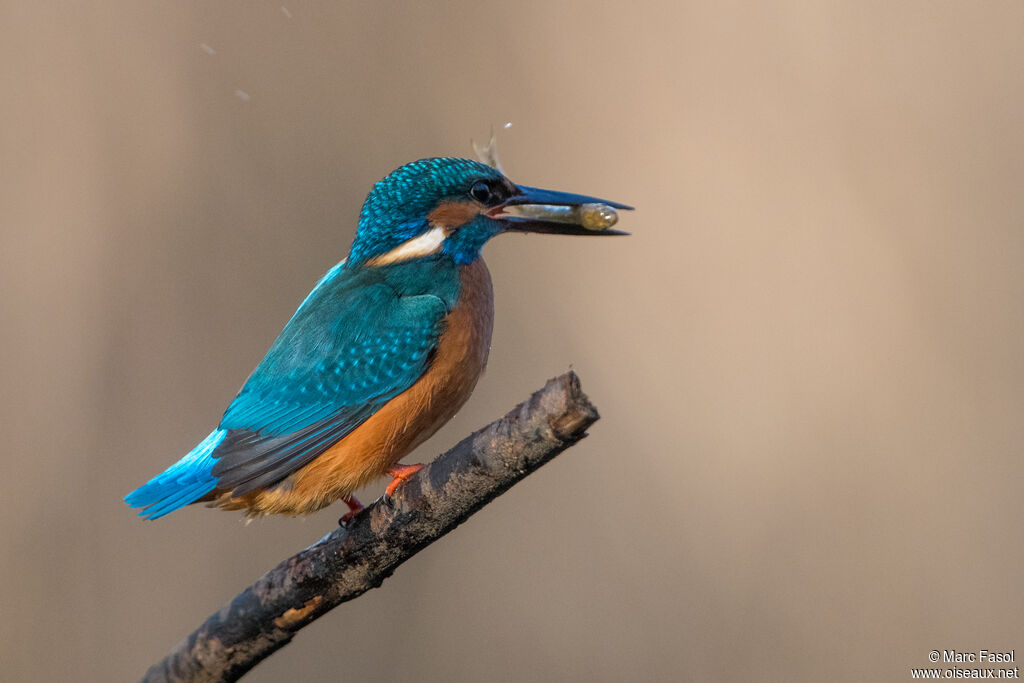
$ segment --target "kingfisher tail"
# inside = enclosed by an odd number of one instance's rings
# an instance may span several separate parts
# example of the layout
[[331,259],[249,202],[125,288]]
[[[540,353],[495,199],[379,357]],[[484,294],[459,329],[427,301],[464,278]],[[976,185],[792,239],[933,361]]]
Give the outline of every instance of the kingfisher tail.
[[213,432],[180,460],[142,486],[128,494],[124,499],[127,504],[134,508],[142,508],[138,516],[149,519],[156,519],[195,501],[216,488],[217,480],[212,474],[214,462],[212,454],[227,434],[227,430],[219,429]]

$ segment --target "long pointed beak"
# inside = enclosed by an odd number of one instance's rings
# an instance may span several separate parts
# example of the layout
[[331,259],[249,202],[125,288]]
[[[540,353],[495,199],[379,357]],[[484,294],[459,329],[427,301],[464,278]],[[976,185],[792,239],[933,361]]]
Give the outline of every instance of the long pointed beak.
[[629,210],[634,208],[623,204],[589,196],[523,186],[518,186],[519,193],[513,196],[503,204],[488,212],[488,216],[503,223],[507,231],[578,235],[628,235],[628,233],[610,228],[618,219],[616,209]]

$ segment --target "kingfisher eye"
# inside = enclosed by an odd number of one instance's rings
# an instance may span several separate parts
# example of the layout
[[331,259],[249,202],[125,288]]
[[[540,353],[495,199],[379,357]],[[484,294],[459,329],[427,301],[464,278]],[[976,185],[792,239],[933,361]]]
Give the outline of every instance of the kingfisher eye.
[[492,191],[488,184],[483,181],[479,181],[472,186],[470,190],[471,197],[480,203],[487,204],[492,200],[493,196]]

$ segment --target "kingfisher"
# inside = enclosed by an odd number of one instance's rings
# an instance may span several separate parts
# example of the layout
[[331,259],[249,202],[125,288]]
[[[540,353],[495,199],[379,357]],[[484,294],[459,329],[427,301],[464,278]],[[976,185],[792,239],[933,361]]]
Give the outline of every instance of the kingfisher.
[[427,158],[404,165],[375,184],[363,204],[354,241],[347,257],[328,271],[305,298],[224,413],[217,428],[184,457],[124,498],[144,518],[155,519],[195,502],[250,515],[306,515],[341,499],[350,507],[343,524],[363,509],[353,492],[387,473],[393,478],[385,491],[385,498],[423,465],[399,465],[399,461],[449,421],[469,398],[487,363],[493,324],[493,292],[490,274],[480,254],[485,242],[504,232],[525,232],[585,235],[627,234],[592,220],[594,206],[610,215],[629,206],[592,197],[513,184],[495,167],[462,158]]

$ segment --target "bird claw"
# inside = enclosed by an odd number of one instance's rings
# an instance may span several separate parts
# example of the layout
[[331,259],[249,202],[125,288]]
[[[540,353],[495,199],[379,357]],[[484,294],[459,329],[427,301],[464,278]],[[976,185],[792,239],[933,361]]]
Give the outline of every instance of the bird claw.
[[345,513],[339,520],[338,523],[341,528],[348,528],[355,517],[364,510],[364,506],[353,496],[348,496],[342,500],[349,506],[349,512]]
[[350,527],[353,521],[356,516],[361,511],[350,511],[339,518],[338,523],[339,526],[346,529]]
[[395,505],[393,497],[385,492],[380,498],[380,503],[390,509],[394,509]]

